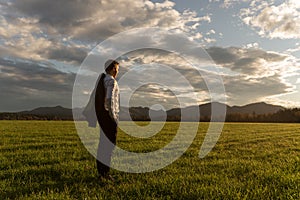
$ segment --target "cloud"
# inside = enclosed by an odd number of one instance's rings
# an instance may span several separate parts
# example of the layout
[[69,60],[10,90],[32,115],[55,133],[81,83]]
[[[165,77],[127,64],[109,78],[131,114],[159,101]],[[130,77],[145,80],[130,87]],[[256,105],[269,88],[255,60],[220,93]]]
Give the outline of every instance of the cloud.
[[[153,80],[158,80],[158,81],[166,79],[168,83],[178,90],[183,84],[178,76],[175,81],[171,74],[175,75],[175,71],[179,75],[183,77],[196,89],[207,89],[204,81],[202,77],[206,75],[202,70],[202,74],[199,73],[199,68],[196,68],[189,63],[184,59],[186,59],[183,55],[179,55],[176,53],[166,51],[157,49],[143,49],[139,50],[133,51],[123,56],[127,59],[121,60],[121,66],[127,69],[123,71],[128,71],[134,66],[144,66],[143,70],[147,71],[146,68],[153,68],[153,73],[147,73],[147,76],[151,76]],[[160,72],[164,71],[164,73],[160,73],[158,74],[154,72]],[[194,58],[194,62],[197,62],[197,58]],[[182,88],[182,92],[184,92],[185,88]],[[139,73],[144,73],[143,71]],[[122,73],[119,75],[122,76]],[[168,76],[165,75],[168,74]]]
[[[208,90],[202,76],[200,75],[198,71],[186,65],[186,61],[179,57],[173,53],[155,49],[144,49],[131,52],[121,57],[120,61],[124,75],[132,67],[138,67],[132,77],[124,83],[119,83],[123,93],[122,98],[129,98],[130,85],[141,83],[146,80],[153,80],[161,84],[166,87],[160,87],[156,85],[145,85],[137,90],[132,97],[132,104],[137,105],[147,105],[155,103],[159,103],[163,105],[167,108],[176,107],[178,98],[184,101],[184,106],[194,105],[195,102],[202,103],[210,99]],[[3,111],[7,109],[16,110],[23,108],[31,109],[39,105],[55,105],[59,104],[70,107],[72,86],[75,78],[75,74],[69,73],[64,73],[55,69],[52,64],[19,59],[0,59],[0,86],[2,93],[2,104],[0,108]],[[230,70],[240,72],[236,73],[221,75],[224,81],[227,98],[230,104],[239,105],[263,100],[270,96],[291,92],[293,88],[284,81],[280,71],[271,73],[262,72],[266,63],[286,62],[285,56],[274,52],[268,52],[258,49],[251,49],[232,47],[225,48],[219,47],[210,47],[208,51],[217,64]],[[194,90],[187,90],[178,73],[190,82]],[[168,66],[178,72],[171,73],[168,68],[163,68],[155,65]],[[264,64],[257,62],[256,57],[260,59],[264,60]],[[258,70],[263,76],[257,76]],[[192,98],[192,92],[197,98]],[[210,74],[204,73],[204,76]]]
[[40,0],[26,0],[22,1],[13,1],[9,9],[12,12],[17,12],[24,16],[36,19],[41,26],[50,27],[58,34],[67,35],[73,38],[81,39],[98,42],[116,33],[133,28],[142,27],[150,27],[157,26],[172,29],[179,29],[188,32],[193,29],[193,25],[202,21],[210,21],[210,17],[206,16],[198,17],[196,12],[185,10],[182,13],[174,9],[175,3],[167,0],[160,3],[154,3],[148,0],[143,1],[135,0],[129,2],[125,0],[94,0],[78,1],[74,2],[73,0],[56,1]]
[[[257,48],[246,48],[230,47],[226,48],[220,47],[211,47],[206,50],[216,63],[223,68],[232,70],[231,72],[222,74],[228,102],[232,105],[241,105],[265,100],[275,95],[282,94],[286,94],[291,92],[296,89],[285,81],[288,79],[286,75],[294,73],[297,68],[292,69],[293,63],[291,58],[284,54],[262,50]],[[185,61],[181,59],[176,55],[167,52],[149,49],[136,51],[126,55],[126,60],[121,65],[130,67],[128,66],[143,65],[150,63],[158,63],[170,66],[175,69],[187,78],[193,86],[198,96],[198,103],[203,103],[210,99],[208,90],[203,77],[197,72],[187,67]],[[148,104],[156,101],[161,102],[164,98],[172,102],[172,98],[156,88],[141,88],[134,97],[139,99],[148,98]],[[175,75],[167,76],[168,73],[154,72],[151,73],[146,70],[140,72],[149,76],[157,77],[158,82],[162,78],[167,79],[177,90],[177,97],[182,95],[189,94],[190,91],[184,93],[185,88],[179,89],[181,84],[178,78],[174,79]],[[196,101],[186,102],[186,107]],[[213,74],[213,70],[208,72]],[[209,73],[205,75],[209,76]]]
[[295,77],[299,76],[299,60],[291,55],[263,50],[251,46],[250,48],[246,47],[243,48],[239,47],[211,47],[207,49],[208,52],[217,65],[230,70],[232,72],[228,72],[222,76],[224,81],[227,99],[230,104],[237,105],[267,100],[269,102],[274,97],[291,93],[296,92],[297,88],[289,82],[291,76]]
[[268,97],[278,94],[282,94],[290,92],[292,88],[282,80],[279,74],[275,74],[275,75],[267,77],[261,78],[249,78],[243,75],[227,77],[223,77],[227,96],[227,99],[230,104],[237,105],[242,105],[255,102],[264,101]]
[[[60,1],[38,0],[28,0],[16,1],[12,0],[1,3],[0,10],[0,73],[1,103],[0,110],[12,109],[31,108],[41,105],[54,105],[61,104],[70,108],[72,86],[75,78],[75,74],[64,72],[63,68],[67,65],[76,68],[83,60],[89,51],[99,42],[117,33],[139,27],[159,27],[173,30],[178,33],[189,33],[191,41],[196,39],[208,44],[216,41],[208,37],[218,35],[212,28],[207,34],[196,31],[202,24],[211,22],[211,14],[202,16],[189,9],[180,11],[176,10],[176,5],[173,1],[154,2],[147,0],[135,0],[131,1],[121,0],[92,0],[80,1],[68,0]],[[266,51],[259,49],[257,44],[253,43],[242,48],[236,47],[209,47],[207,51],[219,67],[224,69],[221,74],[224,78],[225,85],[228,90],[228,97],[230,101],[243,104],[244,99],[251,101],[291,90],[291,86],[284,81],[289,75],[294,73],[298,62],[291,56],[275,52]],[[248,25],[253,27],[267,37],[292,38],[299,38],[299,33],[294,30],[298,27],[299,11],[292,7],[288,9],[288,5],[296,5],[298,1],[289,1],[278,5],[274,5],[252,1],[250,9],[241,11],[241,17]],[[129,66],[148,65],[155,63],[169,66],[176,70],[190,81],[201,102],[208,99],[207,86],[198,71],[188,67],[186,62],[177,55],[167,52],[147,50],[129,53],[120,58],[122,67],[120,75],[124,74],[129,70]],[[203,76],[209,76],[209,67],[205,68],[207,61],[203,57],[199,57],[199,52],[203,51],[199,46],[195,47],[189,44],[181,45],[177,36],[167,35],[161,35],[160,47],[168,45],[177,45],[184,52],[199,63],[199,68],[203,69]],[[148,71],[148,78],[166,79],[177,90],[180,97],[188,99],[189,94],[175,75],[171,76],[167,72],[161,73],[155,73]],[[160,93],[158,88],[146,87],[138,93],[143,95],[152,93],[151,96],[161,100],[174,98],[166,91]],[[140,42],[147,45],[148,40],[143,36],[131,38],[134,43]],[[239,1],[226,0],[223,6],[228,8]],[[99,64],[95,61],[95,67],[99,68]],[[118,43],[122,47],[123,41]],[[213,68],[210,73],[215,73]]]
[[[226,91],[228,91],[228,99],[230,103],[244,104],[244,102],[253,102],[265,99],[266,97],[289,92],[295,89],[286,82],[288,74],[294,73],[297,61],[291,56],[286,54],[259,49],[253,45],[245,47],[220,47],[216,46],[208,48],[206,50],[218,66],[213,66],[209,65],[208,59],[205,60],[203,55],[198,54],[201,50],[198,46],[194,46],[187,42],[182,42],[179,36],[171,35],[172,36],[164,35],[161,37],[152,37],[158,39],[156,44],[161,44],[161,47],[168,47],[168,45],[177,45],[183,54],[197,63],[199,63],[199,69],[206,73],[201,74],[196,70],[189,68],[185,60],[174,54],[164,51],[149,49],[145,49],[131,52],[127,54],[120,60],[123,67],[127,69],[123,71],[125,72],[133,66],[149,65],[158,63],[171,67],[189,80],[196,91],[200,101],[209,99],[208,91],[205,83],[204,78],[210,80],[209,75],[215,73],[219,73],[223,77]],[[180,88],[181,83],[178,79],[178,75],[171,75],[168,71],[150,70],[149,71],[140,69],[140,74],[137,73],[131,80],[137,82],[153,76],[153,80],[166,80],[174,86],[180,94],[185,94]],[[132,45],[131,40],[136,39],[130,38],[119,42],[121,48],[128,43]],[[143,36],[135,41],[150,41],[151,37],[147,38],[146,34],[138,34]],[[219,66],[220,72],[216,71]],[[98,54],[102,55],[100,50]],[[163,94],[157,93],[163,97]],[[165,42],[161,43],[160,39]],[[149,34],[152,36],[156,34]],[[206,92],[205,94],[200,92]]]
[[256,42],[252,43],[250,43],[243,46],[243,48],[250,48],[248,49],[254,48],[258,49],[259,48],[259,44]]
[[[200,74],[196,68],[190,64],[179,54],[158,49],[140,49],[129,52],[119,58],[121,72],[118,77],[121,90],[122,100],[130,98],[136,99],[132,102],[138,106],[137,104],[145,106],[151,104],[151,105],[155,102],[164,102],[164,105],[169,108],[174,107],[178,107],[176,103],[176,98],[163,89],[155,87],[147,83],[155,83],[173,92],[179,98],[184,101],[184,106],[200,103],[203,98],[208,99],[207,87],[203,78],[208,75],[205,73]],[[90,66],[97,62],[93,54],[87,58],[86,66]],[[191,50],[190,46],[185,46],[180,46]],[[135,92],[134,96],[130,97],[130,92]],[[136,92],[137,86],[140,87]],[[96,64],[95,68],[99,68]],[[194,97],[198,95],[198,99]],[[99,55],[102,55],[100,50]],[[180,40],[178,37],[176,41]]]
[[286,52],[288,53],[292,53],[300,51],[300,43],[296,43],[295,46],[295,47],[287,49]]
[[135,107],[135,106],[139,106],[150,107],[156,104],[162,105],[166,110],[171,109],[175,107],[180,107],[178,100],[175,94],[169,89],[161,85],[152,83],[152,84],[143,85],[137,90],[134,93],[130,98],[130,102],[129,105]]
[[45,54],[46,58],[61,61],[71,62],[76,64],[80,64],[84,59],[87,55],[87,53],[88,49],[84,47],[81,47],[77,45],[69,45],[67,46],[58,44],[58,45],[52,47],[46,50]]
[[252,27],[257,30],[259,35],[266,37],[271,38],[292,39],[290,38],[299,39],[300,37],[300,5],[299,1],[295,0],[288,0],[278,5],[274,5],[274,2],[268,2],[252,1],[251,6],[248,8],[241,9],[240,13],[240,17],[244,22],[246,24]]
[[209,15],[199,16],[195,11],[187,10],[180,12],[175,9],[175,3],[167,0],[160,3],[154,3],[148,0],[143,1],[135,0],[129,2],[125,0],[97,0],[77,1],[69,0],[59,1],[37,0],[25,0],[23,1],[9,1],[1,4],[0,11],[0,42],[2,46],[0,50],[4,56],[11,56],[42,61],[50,59],[56,60],[62,62],[70,62],[77,65],[82,62],[86,56],[88,51],[101,41],[117,33],[134,28],[143,27],[158,27],[176,30],[183,32],[189,33],[193,39],[199,39],[203,36],[195,30],[203,22],[209,23],[211,19]]
[[75,75],[71,73],[63,73],[51,67],[49,63],[39,63],[27,60],[2,58],[0,60],[0,88],[1,92],[0,97],[1,100],[0,111],[14,111],[24,109],[31,109],[38,106],[55,105],[59,104],[70,108],[72,86],[75,78]]
[[44,24],[66,30],[70,27],[74,26],[79,25],[85,21],[88,21],[91,16],[98,11],[100,1],[95,0],[77,1],[75,2],[72,0],[56,1],[40,0],[24,0],[20,1],[13,1],[9,9],[12,11],[18,11],[22,15],[32,17],[36,17],[40,24]]
[[264,102],[269,103],[275,105],[279,105],[283,106],[287,108],[299,108],[300,104],[300,101],[291,100],[285,99],[287,98],[282,98],[282,96],[280,95],[272,96],[265,99]]
[[217,64],[222,66],[228,68],[234,72],[240,73],[249,77],[265,77],[269,76],[274,75],[280,66],[280,62],[283,62],[287,57],[287,55],[274,52],[265,51],[261,49],[253,48],[248,48],[230,47],[226,48],[220,47],[211,47],[206,50],[212,58]]
[[47,34],[43,32],[43,28],[39,25],[36,19],[32,18],[24,18],[22,17],[14,19],[10,21],[3,17],[0,20],[1,27],[0,28],[0,42],[2,42],[2,46],[0,50],[2,56],[11,56],[26,59],[30,59],[44,61],[42,60],[52,59],[61,61],[66,62],[72,62],[73,64],[77,64],[81,63],[86,56],[88,50],[86,46],[78,44],[63,37],[59,35],[52,38],[47,36]]

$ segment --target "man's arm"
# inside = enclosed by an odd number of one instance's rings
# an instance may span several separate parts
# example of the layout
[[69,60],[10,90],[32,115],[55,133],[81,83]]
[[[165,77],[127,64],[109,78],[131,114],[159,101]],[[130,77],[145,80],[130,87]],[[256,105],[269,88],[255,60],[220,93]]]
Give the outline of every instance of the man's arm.
[[112,119],[117,123],[117,117],[115,115],[114,94],[115,89],[116,85],[115,80],[109,80],[107,84],[106,101],[109,114]]

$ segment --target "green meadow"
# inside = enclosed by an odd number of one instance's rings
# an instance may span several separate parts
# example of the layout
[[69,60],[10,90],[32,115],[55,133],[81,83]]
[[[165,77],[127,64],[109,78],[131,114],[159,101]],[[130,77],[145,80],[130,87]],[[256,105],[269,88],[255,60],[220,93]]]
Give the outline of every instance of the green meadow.
[[[198,157],[199,151],[209,124],[205,123],[200,123],[196,138],[184,155],[170,165],[157,171],[139,174],[133,174],[112,170],[111,173],[115,181],[106,180],[100,181],[97,176],[94,157],[85,149],[78,136],[73,122],[69,121],[0,121],[0,199],[122,199],[296,199],[300,199],[300,124],[242,123],[226,123],[218,142],[211,152],[203,160]],[[168,122],[158,135],[145,139],[137,139],[130,137],[120,130],[118,134],[118,146],[128,150],[139,152],[146,152],[160,148],[165,145],[175,136],[179,123]],[[139,122],[138,125],[146,125],[146,122]]]

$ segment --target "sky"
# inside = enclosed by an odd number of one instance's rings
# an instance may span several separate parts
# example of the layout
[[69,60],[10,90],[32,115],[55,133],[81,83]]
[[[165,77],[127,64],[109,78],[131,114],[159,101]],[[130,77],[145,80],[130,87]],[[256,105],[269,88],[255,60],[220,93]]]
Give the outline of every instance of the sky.
[[[290,107],[300,107],[300,0],[272,0],[268,1],[252,0],[202,0],[175,1],[147,0],[63,0],[59,1],[41,0],[0,0],[0,112],[28,110],[43,106],[55,106],[60,105],[68,108],[72,107],[73,86],[83,61],[93,54],[103,54],[109,49],[97,49],[101,43],[125,31],[129,31],[139,28],[145,29],[152,27],[160,28],[171,31],[179,35],[186,35],[190,44],[196,44],[197,48],[187,45],[181,48],[187,52],[192,52],[191,59],[199,62],[198,68],[205,67],[199,63],[203,61],[197,55],[197,51],[205,50],[213,61],[216,67],[220,69],[219,75],[222,79],[226,94],[226,104],[231,105],[244,105],[257,102],[263,102]],[[195,76],[194,70],[187,70],[184,60],[177,55],[161,50],[142,49],[142,50],[128,52],[119,58],[122,74],[131,69],[135,69],[137,73],[142,71],[144,76],[164,80],[175,83],[167,88],[158,84],[150,84],[139,87],[130,100],[149,98],[148,102],[178,102],[174,94],[186,99],[191,96],[188,89],[183,87],[180,81],[174,81],[174,76],[159,70],[161,65],[175,69],[189,79],[198,97],[197,104],[210,102],[209,94],[201,76]],[[120,46],[141,41],[149,41],[152,37],[143,35],[139,37],[132,37],[127,41],[120,41]],[[171,35],[163,36],[164,41],[160,38],[161,43],[168,41],[167,46],[179,42]],[[124,97],[130,93],[128,87],[120,84],[121,90]],[[92,91],[81,91],[87,96]],[[184,106],[188,106],[190,101],[185,101]],[[214,69],[210,73],[217,73]],[[156,68],[152,64],[157,63]],[[175,88],[176,92],[171,91]]]

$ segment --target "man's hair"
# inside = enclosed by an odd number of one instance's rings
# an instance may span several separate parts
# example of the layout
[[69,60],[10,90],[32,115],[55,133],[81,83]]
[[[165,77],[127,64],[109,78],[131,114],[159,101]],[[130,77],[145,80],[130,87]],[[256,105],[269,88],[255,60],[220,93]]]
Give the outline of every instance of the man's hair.
[[105,62],[105,72],[107,73],[111,71],[115,66],[119,64],[116,60],[113,60],[111,59]]

